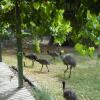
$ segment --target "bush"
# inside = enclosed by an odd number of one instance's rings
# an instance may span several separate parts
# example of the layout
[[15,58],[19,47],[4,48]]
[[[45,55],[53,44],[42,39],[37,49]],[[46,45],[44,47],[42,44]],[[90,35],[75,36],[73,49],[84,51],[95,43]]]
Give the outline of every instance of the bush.
[[47,89],[42,88],[41,90],[37,89],[33,90],[33,94],[36,100],[54,100],[51,95]]

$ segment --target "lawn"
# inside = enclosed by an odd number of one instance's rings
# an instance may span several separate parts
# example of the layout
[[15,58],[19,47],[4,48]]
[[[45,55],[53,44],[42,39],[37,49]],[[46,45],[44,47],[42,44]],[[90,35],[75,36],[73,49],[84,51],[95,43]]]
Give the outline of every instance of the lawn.
[[[55,63],[53,62],[52,62],[49,67],[50,71],[51,72],[47,72],[47,70],[45,66],[44,65],[43,72],[40,72],[41,65],[39,63],[35,62],[35,64],[32,68],[30,65],[31,65],[31,60],[30,62],[27,58],[25,61],[27,65],[28,66],[24,68],[24,74],[26,74],[30,76],[42,87],[48,89],[48,90],[52,96],[56,98],[56,100],[64,100],[63,97],[62,90],[62,86],[61,82],[64,78],[66,80],[66,87],[70,88],[74,90],[78,96],[79,100],[100,100],[100,63],[99,63],[100,61],[97,62],[96,56],[95,56],[91,58],[82,56],[76,53],[74,53],[75,57],[77,61],[77,66],[76,68],[72,70],[72,75],[70,79],[68,79],[68,71],[65,76],[65,77],[63,76],[63,72],[66,67],[61,61],[60,58],[57,58]],[[11,53],[10,50],[4,50],[3,53],[3,61],[10,65],[16,65],[16,57],[15,53]],[[38,55],[38,57],[42,57],[47,59],[50,60],[51,58],[51,57],[45,54],[41,54],[43,55]]]

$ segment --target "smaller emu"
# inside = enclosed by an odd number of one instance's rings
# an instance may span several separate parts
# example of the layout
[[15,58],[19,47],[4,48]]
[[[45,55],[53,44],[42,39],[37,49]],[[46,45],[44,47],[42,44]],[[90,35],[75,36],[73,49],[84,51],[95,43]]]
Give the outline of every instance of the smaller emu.
[[[61,58],[63,62],[67,67],[68,68],[64,71],[64,75],[69,68],[70,70],[69,77],[69,79],[71,75],[71,71],[73,67],[76,67],[76,61],[73,56],[72,54],[67,54],[63,56],[62,55],[60,52]],[[70,66],[69,67],[69,65],[70,65]]]
[[[36,62],[37,56],[35,53],[31,53],[26,55],[24,51],[23,54],[26,58],[27,58],[31,60],[32,60],[32,65],[33,67],[35,60]],[[25,63],[24,61],[24,65],[25,67]]]
[[50,65],[49,61],[45,59],[36,59],[36,61],[40,63],[42,66],[40,71],[42,71],[43,65],[46,65],[46,67],[49,73],[48,65]]
[[77,96],[74,91],[70,90],[72,89],[65,88],[65,81],[62,81],[63,89],[63,96],[65,99],[66,100],[78,100],[77,97]]
[[48,55],[50,55],[53,59],[55,62],[55,58],[59,56],[59,54],[55,51],[53,52],[47,51]]

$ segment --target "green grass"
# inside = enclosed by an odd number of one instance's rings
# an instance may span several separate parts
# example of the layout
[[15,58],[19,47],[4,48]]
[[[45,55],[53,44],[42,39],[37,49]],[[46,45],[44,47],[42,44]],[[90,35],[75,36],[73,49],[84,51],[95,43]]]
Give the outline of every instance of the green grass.
[[35,88],[34,90],[33,88],[33,94],[36,100],[53,100],[52,97],[47,89],[43,88],[40,90]]
[[74,89],[74,92],[75,90],[78,96],[79,100],[100,100],[100,68],[98,67],[89,67],[87,68],[77,68],[77,69],[72,76],[71,79],[68,79],[66,74],[65,78],[64,76],[63,78],[62,74],[58,74],[57,76],[61,82],[62,79],[64,79],[66,80],[66,87],[70,87]]
[[[70,87],[71,88],[75,91],[78,96],[79,100],[100,100],[100,64],[100,60],[98,60],[98,64],[97,66],[97,61],[95,56],[92,58],[80,56],[80,55],[75,53],[75,57],[77,61],[77,66],[76,68],[72,70],[72,75],[70,79],[68,79],[68,75],[69,73],[67,72],[65,77],[63,76],[63,72],[66,68],[65,64],[64,66],[63,64],[59,58],[58,59],[57,58],[55,63],[52,63],[49,67],[50,71],[48,74],[46,67],[43,68],[43,72],[40,72],[41,65],[38,63],[36,61],[34,67],[27,67],[29,66],[31,65],[31,61],[27,60],[26,59],[27,68],[26,66],[24,69],[24,74],[26,74],[30,75],[33,79],[34,80],[38,82],[41,87],[45,87],[49,92],[48,94],[48,91],[45,92],[43,89],[44,92],[41,92],[41,90],[39,94],[36,95],[40,95],[40,97],[44,95],[49,98],[49,94],[52,95],[54,95],[56,99],[57,100],[63,100],[62,87],[61,80],[65,79],[66,81],[66,87]],[[4,61],[5,62],[11,65],[17,65],[16,62],[16,57],[17,56],[13,55],[7,53],[4,53],[3,59]],[[41,55],[40,57],[44,57],[50,60],[51,58],[49,56],[45,55]],[[50,100],[46,98],[42,100]],[[38,100],[40,99],[35,99]]]

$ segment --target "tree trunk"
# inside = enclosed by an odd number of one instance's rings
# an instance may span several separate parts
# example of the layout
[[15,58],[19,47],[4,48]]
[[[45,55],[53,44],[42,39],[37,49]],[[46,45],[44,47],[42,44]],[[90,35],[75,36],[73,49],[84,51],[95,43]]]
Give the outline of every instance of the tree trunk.
[[19,7],[20,3],[19,0],[16,0],[15,6],[16,14],[16,32],[17,46],[17,59],[18,73],[18,80],[19,88],[22,88],[23,86],[23,59],[22,46],[21,32],[21,24],[20,11],[20,5]]
[[2,40],[0,38],[0,62],[2,62]]

